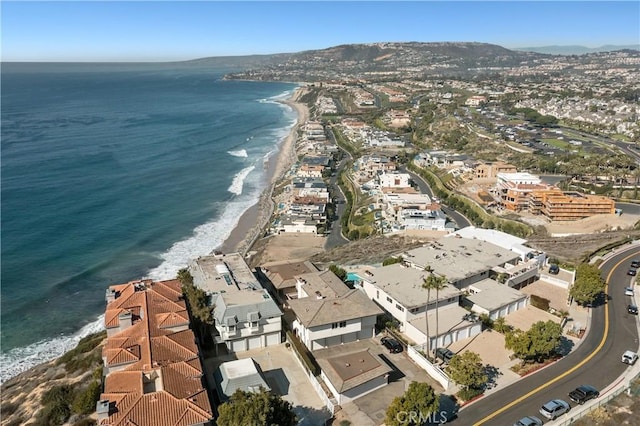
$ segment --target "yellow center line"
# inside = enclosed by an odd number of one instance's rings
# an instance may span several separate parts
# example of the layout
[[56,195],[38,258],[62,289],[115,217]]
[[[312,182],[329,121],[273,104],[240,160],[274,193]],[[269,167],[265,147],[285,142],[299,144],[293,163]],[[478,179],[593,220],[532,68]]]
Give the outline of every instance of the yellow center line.
[[[549,386],[572,373],[584,365],[600,351],[604,345],[608,336],[609,326],[609,302],[606,305],[605,313],[604,334],[599,344],[594,351],[587,356],[587,357],[570,369],[560,375],[536,388],[508,404],[477,422],[472,426],[477,426],[482,424],[502,413]],[[611,277],[614,271],[624,262],[633,257],[637,257],[637,253],[635,253],[625,257],[614,265],[607,277],[604,292],[608,295],[608,288]]]

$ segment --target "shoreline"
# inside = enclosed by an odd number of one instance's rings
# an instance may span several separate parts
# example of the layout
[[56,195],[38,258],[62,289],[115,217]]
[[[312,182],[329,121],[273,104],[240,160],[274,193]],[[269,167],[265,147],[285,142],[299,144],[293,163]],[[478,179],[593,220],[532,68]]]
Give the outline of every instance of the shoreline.
[[281,102],[291,107],[297,113],[297,118],[288,135],[284,138],[279,146],[277,154],[268,160],[266,177],[268,185],[262,192],[257,202],[246,210],[241,216],[238,222],[227,238],[215,251],[221,251],[225,253],[239,252],[244,256],[251,248],[268,224],[274,210],[274,203],[272,199],[272,193],[276,184],[283,179],[286,174],[297,160],[296,150],[298,133],[299,128],[306,123],[309,117],[309,109],[306,105],[297,101],[308,91],[304,85],[296,88],[290,98]]

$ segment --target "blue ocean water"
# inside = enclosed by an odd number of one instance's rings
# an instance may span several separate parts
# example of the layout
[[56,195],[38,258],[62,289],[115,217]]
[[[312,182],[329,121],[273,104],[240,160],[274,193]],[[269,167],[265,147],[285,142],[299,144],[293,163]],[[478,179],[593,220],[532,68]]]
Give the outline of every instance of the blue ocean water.
[[295,112],[276,100],[287,99],[295,88],[293,84],[221,80],[227,70],[184,65],[116,64],[4,64],[1,71],[1,331],[0,378],[1,382],[30,367],[54,357],[74,346],[81,337],[102,327],[105,287],[143,277],[159,279],[173,278],[176,271],[197,256],[209,253],[225,240],[243,212],[253,205],[267,184],[265,164],[295,122]]

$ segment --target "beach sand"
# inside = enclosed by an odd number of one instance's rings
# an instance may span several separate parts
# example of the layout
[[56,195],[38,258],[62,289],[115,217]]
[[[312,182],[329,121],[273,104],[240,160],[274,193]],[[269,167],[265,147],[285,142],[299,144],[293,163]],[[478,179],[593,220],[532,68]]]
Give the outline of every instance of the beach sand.
[[267,176],[270,184],[262,193],[257,203],[248,209],[240,218],[238,223],[224,243],[216,249],[225,253],[238,252],[244,254],[248,251],[267,225],[274,210],[274,206],[271,197],[274,185],[283,178],[297,160],[296,149],[298,130],[309,118],[309,111],[306,105],[297,101],[308,91],[303,85],[296,89],[290,99],[282,102],[293,108],[297,114],[297,120],[287,137],[283,140],[275,160],[270,159],[267,164]]

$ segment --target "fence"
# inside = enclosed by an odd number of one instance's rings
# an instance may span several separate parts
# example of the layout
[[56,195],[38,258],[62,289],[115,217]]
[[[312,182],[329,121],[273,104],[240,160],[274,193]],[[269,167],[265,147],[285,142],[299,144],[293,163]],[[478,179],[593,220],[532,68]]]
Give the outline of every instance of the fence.
[[628,379],[624,378],[618,383],[623,383],[622,385],[618,384],[618,387],[605,396],[601,396],[596,400],[597,402],[580,407],[574,412],[573,410],[563,416],[565,418],[557,420],[554,424],[554,426],[561,426],[570,425],[574,422],[588,415],[593,411],[608,404],[612,400],[625,391],[631,391],[632,387],[638,388],[632,382],[638,379],[639,375],[637,373],[634,378]]
[[430,376],[441,384],[446,391],[449,386],[450,380],[447,374],[443,372],[440,368],[434,365],[430,362],[413,346],[407,346],[407,352],[408,356],[418,365],[426,371]]
[[307,365],[306,366],[303,358],[299,352],[297,347],[291,336],[287,332],[287,341],[292,349],[296,360],[307,375],[311,384],[316,392],[327,408],[332,417],[335,410],[335,404],[327,394],[318,379]]

